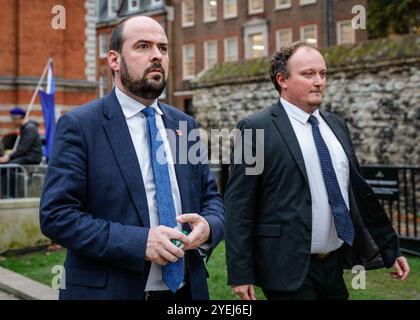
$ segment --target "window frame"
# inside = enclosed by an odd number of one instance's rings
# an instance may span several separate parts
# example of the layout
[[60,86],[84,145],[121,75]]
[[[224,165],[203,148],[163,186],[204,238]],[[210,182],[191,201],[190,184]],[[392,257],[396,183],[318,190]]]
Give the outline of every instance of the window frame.
[[276,50],[279,50],[281,46],[280,39],[279,40],[280,34],[280,32],[284,31],[288,31],[288,32],[290,36],[290,43],[293,42],[293,33],[292,28],[288,27],[290,28],[285,28],[277,29],[275,32],[276,46]]
[[[190,27],[195,25],[195,20],[196,16],[195,11],[195,1],[193,0],[183,0],[181,6],[181,24],[183,28]],[[186,1],[190,1],[192,5],[193,17],[193,21],[185,21],[185,15]]]
[[[248,14],[251,15],[262,13],[264,12],[264,0],[262,0],[262,5],[261,9],[252,9],[251,4],[252,1],[257,1],[255,0],[248,0]],[[261,0],[257,0],[259,1]]]
[[[184,44],[182,47],[182,79],[185,80],[190,80],[194,78],[196,73],[196,51],[195,44],[191,43],[192,44]],[[192,48],[193,52],[193,61],[194,69],[193,74],[186,74],[186,61],[187,63],[186,56],[186,49],[188,48]]]
[[[119,0],[108,0],[107,3],[108,17],[109,17],[113,18],[117,16],[117,12],[112,10],[112,4],[114,3],[118,3],[119,5]],[[117,9],[118,11],[118,8]]]
[[[224,62],[234,62],[239,60],[239,38],[236,36],[230,36],[232,37],[228,37],[224,38]],[[236,43],[235,42],[235,46],[236,56],[234,60],[228,60],[228,44],[227,46],[228,40],[232,40],[230,39],[234,39]]]
[[[355,44],[356,42],[356,33],[354,29],[352,27],[352,20],[342,20],[336,22],[336,28],[337,38],[336,36],[337,45],[346,44]],[[350,42],[343,42],[341,36],[341,28],[344,23],[350,23],[350,27],[352,31],[352,41]]]
[[232,14],[228,15],[227,10],[227,0],[222,1],[224,2],[223,13],[224,19],[230,19],[237,18],[238,16],[238,4],[237,0],[232,0],[236,2],[235,3],[236,10],[234,14]]
[[[208,40],[204,41],[203,45],[204,53],[204,69],[208,69],[212,67],[213,65],[218,63],[218,41],[215,39],[211,39],[213,40]],[[214,43],[215,45],[215,56],[216,60],[214,64],[210,65],[208,63],[208,53],[209,55],[208,44],[210,43]]]
[[319,43],[318,26],[317,24],[307,24],[309,25],[304,25],[300,26],[300,40],[308,43],[309,44],[313,45],[314,44],[306,41],[303,36],[304,34],[304,29],[307,27],[314,27],[315,31],[316,41],[315,46],[318,47]]
[[140,9],[141,3],[140,5],[140,0],[135,0],[137,4],[137,7],[132,7],[132,1],[134,0],[128,0],[128,12],[135,12],[135,11]]
[[203,6],[203,22],[206,23],[214,22],[218,20],[218,4],[216,0],[216,15],[215,17],[211,17],[206,15],[207,12],[206,9],[210,9],[211,7],[209,3],[209,1],[215,1],[213,0],[202,0]]
[[302,6],[310,5],[318,3],[317,2],[317,0],[299,0],[299,5]]
[[[108,43],[107,34],[103,32],[101,32],[100,34],[99,32],[98,44],[99,50],[98,55],[100,59],[103,59],[107,57],[108,51]],[[106,46],[106,50],[104,52],[103,49],[104,45]]]
[[286,4],[279,4],[278,1],[280,0],[275,0],[275,10],[283,10],[288,9],[292,7],[292,0],[287,0],[290,1]]

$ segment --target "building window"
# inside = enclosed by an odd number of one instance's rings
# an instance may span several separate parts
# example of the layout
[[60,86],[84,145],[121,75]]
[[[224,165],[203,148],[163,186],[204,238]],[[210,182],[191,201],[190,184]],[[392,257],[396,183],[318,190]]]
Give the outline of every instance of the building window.
[[337,22],[337,44],[351,44],[355,43],[355,31],[352,27],[351,19],[346,21],[343,21]]
[[315,4],[316,2],[316,0],[300,0],[299,3],[301,6],[311,4]]
[[239,38],[235,37],[224,38],[224,51],[225,61],[228,62],[236,61],[239,59],[238,54],[238,39]]
[[194,25],[195,15],[195,5],[194,0],[183,0],[182,3],[182,27],[189,27]]
[[265,51],[264,38],[263,33],[255,33],[257,34],[253,34],[249,35],[250,51],[250,57],[251,59],[258,58],[265,56],[264,51]]
[[302,26],[300,29],[300,36],[301,40],[317,47],[318,45],[317,26],[315,25],[305,25],[307,26]]
[[291,8],[291,0],[275,0],[275,9],[277,10]]
[[203,10],[204,22],[209,22],[216,21],[217,19],[217,1],[215,0],[203,0]]
[[184,80],[188,80],[194,78],[195,74],[195,47],[192,43],[188,45],[184,45],[183,48],[183,78]]
[[253,14],[260,13],[264,11],[264,1],[262,0],[248,0],[248,8],[249,14]]
[[288,28],[286,29],[280,29],[276,31],[276,50],[278,50],[284,45],[292,42],[292,29]]
[[151,6],[153,7],[158,6],[162,4],[162,0],[152,0],[151,2]]
[[268,56],[268,24],[267,20],[263,19],[259,19],[255,18],[248,22],[243,25],[245,59],[259,58],[264,56]]
[[139,10],[140,8],[140,0],[129,0],[128,3],[128,11],[130,12],[134,12]]
[[99,58],[105,58],[107,57],[108,47],[107,38],[105,33],[100,33],[99,36]]
[[237,2],[237,0],[224,0],[224,18],[226,19],[233,18],[237,17],[238,13]]
[[204,44],[204,66],[206,70],[218,62],[218,51],[217,40],[212,40],[210,41],[205,41]]
[[107,77],[102,75],[102,76],[99,77],[99,97],[102,98],[105,94],[107,91]]
[[108,16],[111,17],[116,17],[117,12],[119,8],[119,0],[108,0]]

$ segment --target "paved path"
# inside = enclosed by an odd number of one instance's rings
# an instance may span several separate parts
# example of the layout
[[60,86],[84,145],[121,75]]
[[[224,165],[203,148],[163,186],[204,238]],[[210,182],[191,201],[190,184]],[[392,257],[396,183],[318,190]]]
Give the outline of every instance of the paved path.
[[54,290],[51,288],[43,284],[6,269],[0,267],[0,301],[4,297],[8,296],[13,295],[21,299],[28,300],[58,300],[58,291]]
[[14,296],[11,295],[5,292],[0,290],[0,301],[3,300],[20,300]]

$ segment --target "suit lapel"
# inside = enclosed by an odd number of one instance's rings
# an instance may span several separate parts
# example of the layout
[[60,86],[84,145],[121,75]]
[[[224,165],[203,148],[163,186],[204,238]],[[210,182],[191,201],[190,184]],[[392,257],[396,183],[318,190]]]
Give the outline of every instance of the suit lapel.
[[110,120],[103,125],[103,126],[114,154],[122,175],[141,220],[146,228],[150,226],[148,207],[146,194],[142,177],[141,171],[135,150],[123,112],[114,91],[104,99],[104,114]]
[[[170,144],[171,150],[176,152],[173,154],[174,166],[180,195],[182,208],[182,212],[186,213],[189,207],[188,197],[189,193],[189,182],[187,177],[189,177],[189,164],[180,164],[179,157],[178,153],[180,149],[180,143],[187,142],[187,139],[181,141],[177,132],[180,129],[179,120],[175,119],[170,109],[163,104],[159,102],[159,106],[163,113],[163,122],[165,127],[175,133],[175,140],[171,139],[168,139]],[[182,133],[186,135],[189,133],[188,132]]]
[[271,113],[273,117],[273,121],[277,129],[283,138],[287,145],[291,153],[307,183],[309,184],[304,161],[302,153],[300,148],[299,143],[293,129],[292,125],[284,108],[279,101],[278,105],[273,108]]

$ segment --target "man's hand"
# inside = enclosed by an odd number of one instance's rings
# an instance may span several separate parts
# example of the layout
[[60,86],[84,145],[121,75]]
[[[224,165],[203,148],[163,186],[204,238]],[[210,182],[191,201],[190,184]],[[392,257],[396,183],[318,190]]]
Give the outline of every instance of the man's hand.
[[241,300],[257,300],[256,297],[254,288],[255,287],[251,284],[247,285],[244,285],[232,286],[232,292],[239,296]]
[[190,214],[184,214],[176,216],[177,222],[182,223],[189,223],[192,230],[188,237],[191,243],[187,244],[184,241],[184,250],[190,250],[195,249],[199,246],[204,243],[209,239],[210,235],[210,227],[207,221],[199,214],[192,213]]
[[410,270],[409,265],[407,259],[403,256],[399,256],[395,261],[393,267],[395,271],[391,273],[392,278],[396,279],[405,280],[408,276]]
[[159,264],[160,265],[165,265],[169,262],[176,262],[180,258],[184,256],[184,251],[174,245],[171,241],[173,239],[182,241],[186,245],[190,245],[190,239],[185,235],[178,230],[161,225],[157,227],[149,229],[149,231],[146,249],[146,260],[148,260]]
[[7,155],[3,156],[1,156],[0,159],[0,163],[6,163],[10,161],[10,157]]

